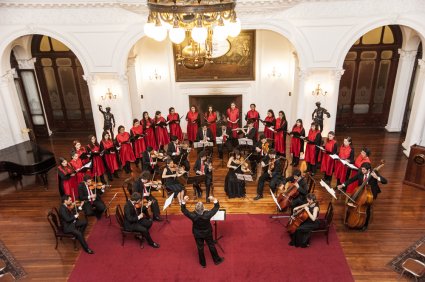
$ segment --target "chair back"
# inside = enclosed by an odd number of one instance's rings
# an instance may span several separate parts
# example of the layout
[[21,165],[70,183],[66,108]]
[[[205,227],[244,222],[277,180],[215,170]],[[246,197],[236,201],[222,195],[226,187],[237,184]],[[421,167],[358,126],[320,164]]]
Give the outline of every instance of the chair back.
[[55,235],[62,232],[62,227],[60,224],[59,218],[58,215],[57,210],[56,208],[52,208],[48,213],[47,215],[47,219],[52,228]]
[[308,186],[308,193],[314,193],[315,188],[316,184],[316,182],[314,178],[312,177],[310,173],[307,173],[306,176],[306,178]]
[[118,204],[116,207],[116,209],[115,216],[118,223],[122,230],[123,228],[124,230],[124,221],[123,212],[121,206]]
[[326,226],[327,228],[331,225],[333,218],[334,213],[333,208],[332,202],[329,202],[329,203],[326,214],[325,215]]
[[287,159],[285,158],[286,159],[281,159],[282,165],[282,176],[285,177],[286,177],[286,172],[289,165],[289,163]]
[[122,189],[126,199],[127,202],[130,194],[131,196],[132,192],[132,187],[134,182],[133,178],[130,177],[125,179],[122,185]]

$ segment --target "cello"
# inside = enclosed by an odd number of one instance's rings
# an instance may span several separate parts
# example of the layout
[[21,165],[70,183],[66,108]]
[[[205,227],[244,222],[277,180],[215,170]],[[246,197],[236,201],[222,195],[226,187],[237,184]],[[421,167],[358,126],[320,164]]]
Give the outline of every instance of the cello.
[[[370,180],[372,176],[370,173],[366,181],[363,182],[362,185],[357,187],[352,196],[347,198],[346,205],[346,215],[344,224],[350,228],[361,228],[365,225],[367,216],[367,209],[372,205],[373,201],[373,195],[370,186],[367,184]],[[381,164],[377,167],[372,170],[374,172],[378,172],[384,165],[384,161],[381,159]]]
[[307,211],[303,208],[302,208],[298,210],[292,215],[291,216],[286,227],[288,232],[288,233],[293,234],[301,224],[309,218],[309,215]]
[[289,207],[292,202],[292,200],[298,196],[299,195],[299,191],[297,186],[296,184],[300,182],[302,178],[303,177],[299,177],[295,183],[278,196],[277,201],[282,211],[284,211]]

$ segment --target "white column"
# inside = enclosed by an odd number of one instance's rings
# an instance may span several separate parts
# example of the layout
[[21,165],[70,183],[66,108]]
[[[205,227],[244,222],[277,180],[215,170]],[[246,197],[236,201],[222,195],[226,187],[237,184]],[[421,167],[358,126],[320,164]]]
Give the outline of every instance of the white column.
[[98,81],[97,80],[96,76],[92,74],[87,74],[89,75],[83,75],[83,78],[86,80],[88,87],[90,98],[95,129],[97,138],[99,139],[102,135],[103,129],[103,118],[100,113],[98,107],[99,101],[98,103],[98,98],[95,94],[95,88]]
[[137,56],[133,56],[128,58],[127,67],[127,72],[129,89],[129,93],[131,104],[131,108],[134,115],[141,118],[142,114],[141,109],[141,99],[140,97],[141,93],[139,93],[137,85],[137,78],[136,74],[135,61]]
[[126,75],[119,75],[118,77],[119,83],[121,87],[121,93],[122,95],[121,100],[119,105],[124,109],[121,113],[122,115],[122,119],[124,122],[124,127],[125,125],[127,131],[131,128],[132,124],[133,118],[141,118],[141,113],[136,112],[133,116],[133,114],[130,96],[130,92],[128,76]]
[[400,55],[392,99],[391,104],[389,115],[388,122],[386,126],[386,130],[390,132],[397,132],[401,131],[402,125],[406,104],[407,99],[414,65],[417,52],[416,50],[408,51],[400,49],[397,51]]
[[308,119],[306,119],[305,111],[306,95],[306,84],[311,73],[307,70],[302,69],[298,69],[297,81],[295,82],[296,88],[295,95],[297,95],[296,104],[296,111],[294,116],[294,120],[291,122],[295,123],[295,120],[301,118],[303,121],[305,127],[310,121],[311,123],[311,117]]
[[344,69],[337,69],[332,71],[331,72],[331,84],[333,89],[332,92],[334,93],[329,93],[330,97],[330,98],[326,99],[326,108],[330,114],[330,118],[324,118],[324,129],[322,133],[326,136],[327,136],[327,132],[331,131],[335,131],[336,119],[338,102],[339,92],[340,80],[345,71]]
[[423,136],[425,121],[425,60],[419,58],[419,72],[418,83],[416,87],[414,100],[411,113],[407,131],[405,141],[401,144],[405,148],[404,152],[407,157],[410,153],[410,146],[414,144],[420,144],[425,141],[422,140]]

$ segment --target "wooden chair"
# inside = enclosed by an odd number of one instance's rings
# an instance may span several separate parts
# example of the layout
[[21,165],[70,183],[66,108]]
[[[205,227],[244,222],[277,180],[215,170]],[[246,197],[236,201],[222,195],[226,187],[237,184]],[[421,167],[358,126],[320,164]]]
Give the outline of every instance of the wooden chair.
[[331,202],[330,201],[324,218],[322,219],[318,219],[320,224],[318,228],[312,231],[312,233],[324,233],[326,237],[327,243],[329,246],[329,230],[332,223],[333,216],[334,212],[333,210],[333,206]]
[[415,250],[416,252],[417,253],[423,257],[421,258],[425,258],[425,243],[421,243],[419,246],[417,246]]
[[305,175],[307,182],[307,184],[309,188],[308,189],[308,193],[314,193],[316,185],[316,181],[310,173],[306,173],[306,177]]
[[124,225],[124,214],[120,205],[117,205],[116,208],[116,214],[115,212],[116,219],[120,227],[122,236],[122,246],[124,246],[125,238],[128,235],[132,235],[132,234],[139,237],[140,239],[140,248],[144,249],[143,242],[143,238],[141,233],[140,232],[136,232],[130,231],[125,230]]
[[73,240],[74,246],[74,250],[77,251],[78,249],[76,243],[76,238],[73,234],[65,233],[63,232],[63,228],[59,220],[59,215],[57,209],[54,207],[48,212],[47,219],[53,230],[56,241],[55,249],[57,249],[58,245],[58,237],[61,241],[63,237],[64,238],[67,238]]
[[425,272],[425,264],[422,262],[418,260],[412,258],[408,258],[403,262],[402,266],[403,270],[400,275],[399,280],[400,280],[403,275],[406,271],[413,275],[414,276],[416,281],[418,281],[418,278],[420,278],[424,276]]
[[287,159],[285,158],[283,159],[281,159],[282,165],[282,174],[283,178],[286,178],[286,172],[289,165],[289,163]]
[[130,177],[125,179],[122,185],[122,189],[125,197],[126,199],[127,202],[129,198],[129,193],[131,194],[133,182],[134,182],[133,178]]

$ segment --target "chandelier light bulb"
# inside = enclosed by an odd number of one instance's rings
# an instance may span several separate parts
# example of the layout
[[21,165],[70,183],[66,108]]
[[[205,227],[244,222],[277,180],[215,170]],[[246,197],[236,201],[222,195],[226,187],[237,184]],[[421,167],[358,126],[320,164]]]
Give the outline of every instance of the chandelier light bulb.
[[228,29],[226,26],[222,26],[218,25],[219,26],[215,26],[213,30],[213,41],[217,41],[220,42],[226,40],[228,36]]
[[144,31],[145,35],[151,38],[153,38],[155,28],[155,24],[151,22],[149,22],[144,25]]
[[238,17],[234,22],[231,21],[227,24],[229,36],[233,37],[237,37],[239,34],[241,30],[241,23]]
[[163,26],[155,26],[153,32],[154,32],[153,36],[152,36],[154,40],[159,41],[159,42],[165,40],[167,36],[167,29]]
[[208,32],[207,28],[203,27],[194,27],[191,32],[191,36],[194,41],[200,44],[204,43],[207,38],[208,34]]
[[170,29],[169,34],[170,40],[175,44],[179,44],[183,42],[185,38],[185,31],[183,28],[177,27],[173,27],[175,28]]

